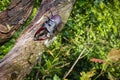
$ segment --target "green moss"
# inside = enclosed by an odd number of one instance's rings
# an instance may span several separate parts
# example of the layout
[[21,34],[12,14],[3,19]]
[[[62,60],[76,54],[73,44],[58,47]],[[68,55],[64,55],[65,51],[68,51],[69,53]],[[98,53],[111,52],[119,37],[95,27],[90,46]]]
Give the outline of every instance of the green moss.
[[6,9],[11,0],[0,0],[0,12]]

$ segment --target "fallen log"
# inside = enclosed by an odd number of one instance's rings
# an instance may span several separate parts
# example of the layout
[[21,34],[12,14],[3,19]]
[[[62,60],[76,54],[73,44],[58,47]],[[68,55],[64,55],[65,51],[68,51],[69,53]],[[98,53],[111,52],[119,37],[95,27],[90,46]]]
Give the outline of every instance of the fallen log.
[[[72,9],[73,5],[75,1],[76,0],[43,0],[40,7],[38,12],[34,18],[31,23],[21,35],[12,49],[0,62],[0,80],[24,80],[25,76],[30,73],[30,72],[33,67],[37,62],[37,61],[46,47],[50,44],[59,31],[61,31],[67,21],[68,18]],[[54,28],[56,26],[51,26],[53,27],[52,29],[48,29],[49,25],[48,27],[44,25],[48,25],[49,21],[51,24],[51,22],[57,24],[55,23],[60,22],[56,20],[59,18],[54,17],[52,17],[58,15],[59,15],[61,19],[61,23]],[[36,35],[39,34],[38,36],[41,38],[42,37],[46,36],[48,37],[42,40],[36,38]],[[43,32],[44,32],[44,31],[48,33],[38,34]],[[47,35],[50,34],[50,37]],[[51,30],[50,31],[50,32],[47,31]],[[44,24],[45,23],[47,24]],[[43,27],[44,26],[46,27]],[[43,29],[44,28],[46,29]]]
[[11,38],[14,33],[18,30],[21,25],[23,25],[31,13],[33,8],[33,0],[12,0],[10,4],[6,10],[0,13],[0,44],[4,44],[2,43],[6,41],[10,38]]

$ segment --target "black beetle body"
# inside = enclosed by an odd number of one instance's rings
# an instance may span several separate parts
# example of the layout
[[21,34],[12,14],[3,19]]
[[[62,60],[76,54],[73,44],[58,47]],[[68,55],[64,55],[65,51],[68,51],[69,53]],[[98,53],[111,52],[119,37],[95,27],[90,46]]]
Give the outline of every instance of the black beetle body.
[[43,26],[36,32],[34,37],[36,41],[40,40],[44,40],[48,38],[54,34],[54,32],[58,29],[56,28],[60,26],[58,25],[60,25],[62,21],[60,15],[57,14],[53,16],[49,19],[48,17],[48,22],[47,20],[44,24],[43,22]]

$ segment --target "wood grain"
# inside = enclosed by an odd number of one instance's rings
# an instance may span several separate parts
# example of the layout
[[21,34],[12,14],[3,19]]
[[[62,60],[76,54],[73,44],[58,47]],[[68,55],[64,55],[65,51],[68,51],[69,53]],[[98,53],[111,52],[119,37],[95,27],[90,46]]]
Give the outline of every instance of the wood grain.
[[0,44],[1,44],[6,41],[10,38],[11,38],[14,33],[19,29],[21,25],[23,25],[31,13],[33,8],[33,0],[12,0],[10,4],[6,10],[0,13]]

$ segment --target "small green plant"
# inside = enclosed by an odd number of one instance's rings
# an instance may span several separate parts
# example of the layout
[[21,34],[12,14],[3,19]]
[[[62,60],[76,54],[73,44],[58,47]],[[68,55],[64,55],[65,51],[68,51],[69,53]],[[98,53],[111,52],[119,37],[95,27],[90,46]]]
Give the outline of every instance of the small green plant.
[[80,80],[92,80],[91,77],[92,77],[96,74],[96,70],[94,68],[92,69],[88,72],[84,73],[86,72],[81,72],[80,75],[81,75]]
[[6,9],[11,0],[0,0],[0,12]]

